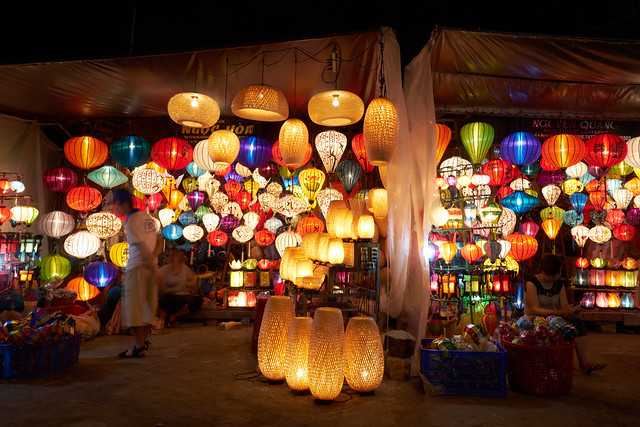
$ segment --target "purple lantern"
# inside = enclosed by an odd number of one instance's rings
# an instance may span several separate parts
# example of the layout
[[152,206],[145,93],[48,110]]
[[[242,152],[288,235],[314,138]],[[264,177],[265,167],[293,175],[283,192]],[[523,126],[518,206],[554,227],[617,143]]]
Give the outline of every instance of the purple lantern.
[[118,269],[113,264],[106,262],[96,261],[87,265],[84,272],[84,277],[86,281],[99,288],[103,288],[111,284],[118,274]]
[[240,150],[237,161],[250,169],[260,168],[266,165],[271,160],[272,154],[272,144],[267,140],[253,136],[240,138]]
[[640,208],[634,208],[629,208],[626,213],[626,219],[629,224],[633,226],[639,226],[640,224]]
[[53,168],[46,171],[43,176],[43,181],[48,190],[55,192],[66,192],[77,184],[78,180],[77,174],[71,169],[64,167],[59,167],[57,168]]
[[597,178],[601,177],[606,173],[607,169],[600,166],[599,166],[592,165],[588,167],[588,173],[593,176]]
[[226,233],[230,233],[240,224],[240,220],[235,217],[236,216],[230,215],[226,215],[228,216],[223,217],[220,222],[219,227],[220,230]]
[[245,179],[235,171],[235,162],[234,165],[230,170],[225,176],[225,179],[227,182],[232,180],[235,181],[242,183]]
[[277,166],[273,163],[269,162],[268,164],[264,166],[259,168],[259,174],[265,178],[270,179],[278,175],[278,170]]
[[205,193],[201,191],[194,191],[187,194],[186,197],[191,209],[195,211],[198,207],[202,205],[205,199]]
[[565,174],[563,170],[549,171],[543,170],[538,173],[537,181],[541,187],[551,184],[558,184],[563,182],[565,178]]
[[534,162],[540,157],[541,151],[541,146],[540,142],[532,133],[519,131],[512,133],[502,140],[500,148],[500,154],[502,158],[509,161],[514,164],[519,165],[530,164]]

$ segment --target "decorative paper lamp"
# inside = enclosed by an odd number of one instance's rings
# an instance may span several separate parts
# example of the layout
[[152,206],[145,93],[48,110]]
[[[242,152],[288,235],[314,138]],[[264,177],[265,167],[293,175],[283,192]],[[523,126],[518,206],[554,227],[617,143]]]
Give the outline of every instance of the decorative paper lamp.
[[245,225],[241,225],[237,227],[232,231],[232,236],[237,242],[241,243],[245,243],[252,239],[254,235],[253,229]]
[[207,239],[211,246],[216,247],[222,247],[226,245],[228,241],[228,235],[224,232],[220,230],[213,230],[208,234]]
[[449,265],[457,253],[457,245],[453,242],[447,241],[439,244],[439,254],[440,258],[444,260]]
[[[359,164],[361,165],[362,169],[368,173],[372,172],[375,166],[370,163],[368,159],[368,156],[364,139],[364,135],[360,133],[355,135],[351,141],[351,148]],[[380,169],[380,170],[382,174],[382,169]],[[336,165],[338,163],[336,160]],[[386,167],[383,168],[386,170]]]
[[[618,179],[607,179],[605,180],[605,184],[604,186],[600,185],[598,186],[598,190],[602,191],[606,188],[607,192],[613,197],[614,193],[619,189],[623,188],[623,185],[622,180]],[[591,190],[594,191],[598,191],[596,190]]]
[[108,148],[106,144],[99,139],[89,136],[72,137],[66,141],[64,145],[64,154],[68,161],[73,165],[81,169],[92,169],[98,167],[106,161],[108,156]]
[[505,238],[511,243],[511,246],[509,254],[517,261],[524,261],[534,256],[538,248],[537,240],[533,237],[526,234],[515,232]]
[[184,227],[183,232],[183,236],[187,241],[191,242],[195,242],[200,240],[204,235],[204,230],[200,226],[193,224]]
[[183,169],[193,160],[193,148],[186,140],[174,137],[170,137],[161,139],[152,145],[151,156],[152,160],[160,166],[168,170],[178,170]]
[[633,197],[633,193],[629,190],[625,188],[620,188],[612,192],[612,196],[616,203],[616,206],[620,209],[626,209],[632,201]]
[[186,195],[186,198],[192,210],[196,210],[199,206],[201,206],[205,199],[206,195],[204,192],[198,191],[192,191]]
[[143,194],[148,195],[155,194],[161,191],[164,185],[164,179],[161,174],[154,170],[140,167],[135,169],[132,175],[132,184],[135,189]]
[[301,242],[301,237],[296,233],[290,230],[287,230],[277,236],[275,242],[276,248],[281,257],[283,256],[284,252],[287,247],[297,247]]
[[358,122],[362,117],[364,113],[364,104],[361,98],[357,95],[351,92],[342,90],[331,90],[315,94],[308,102],[308,110],[309,116],[313,122],[322,126],[346,126]]
[[245,137],[240,140],[240,148],[239,155],[237,159],[238,162],[250,169],[254,169],[266,166],[271,159],[272,153],[272,147],[270,142],[265,139],[252,136]]
[[373,239],[375,232],[375,224],[374,217],[370,215],[365,214],[358,217],[357,228],[357,234],[359,239]]
[[193,177],[186,177],[184,178],[183,178],[180,185],[181,185],[185,192],[189,193],[193,191],[195,191],[199,188],[197,179]]
[[342,314],[338,308],[322,307],[316,310],[312,326],[309,348],[309,388],[314,398],[321,400],[334,400],[341,392],[344,380],[344,326]]
[[571,234],[574,240],[579,247],[583,248],[585,244],[589,237],[589,230],[586,226],[582,225],[578,225],[571,228]]
[[11,213],[10,218],[13,222],[18,223],[23,223],[27,225],[31,225],[37,218],[39,214],[39,210],[32,206],[23,206],[19,205],[11,208],[9,213]]
[[636,234],[636,228],[631,225],[622,223],[615,226],[613,230],[613,234],[615,238],[621,241],[626,242],[633,240]]
[[341,162],[336,169],[336,172],[346,192],[350,193],[355,186],[362,175],[362,169],[358,163],[352,160],[347,159]]
[[93,233],[86,231],[79,231],[68,236],[64,242],[64,249],[67,254],[79,259],[84,259],[96,253],[100,246],[100,239]]
[[542,228],[545,233],[550,240],[555,240],[556,237],[561,227],[562,222],[554,218],[549,218],[542,221]]
[[640,224],[640,208],[634,207],[629,209],[628,209],[626,213],[626,219],[628,223],[634,226],[639,226]]
[[347,138],[343,133],[331,130],[319,133],[315,139],[315,145],[325,169],[329,173],[333,173],[343,154],[347,145]]
[[286,357],[288,329],[293,317],[293,310],[291,301],[289,297],[281,296],[271,296],[268,300],[264,311],[260,328],[258,340],[258,366],[261,374],[271,381],[281,381],[285,379],[286,373]]
[[548,205],[551,206],[555,205],[561,194],[562,190],[556,185],[551,184],[543,187],[541,190],[543,196]]
[[586,142],[584,159],[589,165],[604,168],[608,168],[624,160],[627,153],[627,145],[621,137],[613,134],[600,134],[592,137]]
[[369,190],[367,194],[367,209],[373,214],[375,218],[386,218],[388,214],[388,194],[386,189],[382,188],[374,188]]
[[596,295],[596,306],[599,308],[608,308],[608,300],[607,293],[605,292],[598,292]]
[[496,159],[494,160],[490,160],[481,167],[482,173],[488,176],[489,180],[488,185],[493,186],[499,186],[506,182],[510,177],[511,165],[508,161],[500,159]]
[[66,278],[71,273],[71,264],[68,259],[57,254],[51,254],[43,256],[40,262],[40,275],[41,279],[44,283],[62,280]]
[[214,160],[210,157],[209,150],[209,139],[205,139],[198,142],[195,146],[193,152],[193,162],[200,168],[206,171],[211,171],[215,169],[215,164]]
[[585,154],[585,146],[582,140],[577,136],[566,134],[560,134],[548,138],[543,144],[541,154],[546,170],[556,170],[569,167],[581,161]]
[[330,188],[326,188],[319,191],[316,197],[317,202],[324,217],[327,218],[328,213],[331,202],[343,200],[343,195],[338,190]]
[[606,216],[605,218],[607,223],[612,227],[623,223],[625,219],[625,213],[623,210],[619,209],[610,209],[606,211]]
[[86,220],[86,226],[88,231],[94,234],[101,239],[106,239],[115,236],[122,229],[122,222],[117,216],[109,212],[98,212],[88,216]]
[[298,223],[296,227],[296,231],[299,235],[303,237],[309,233],[322,233],[325,229],[324,222],[314,214],[309,215],[299,219]]
[[67,205],[72,209],[81,212],[87,212],[92,210],[99,206],[102,202],[102,196],[99,190],[89,186],[85,185],[74,187],[68,191],[65,198]]
[[343,242],[340,238],[333,238],[329,240],[328,251],[328,262],[333,265],[342,264],[344,261],[345,254]]
[[570,201],[573,208],[575,210],[579,213],[583,211],[588,199],[587,195],[583,193],[575,193],[570,196]]
[[588,259],[583,257],[579,257],[576,261],[576,267],[583,269],[588,268],[590,263],[589,263]]
[[170,117],[174,122],[187,127],[198,128],[208,128],[214,125],[218,120],[220,116],[220,109],[217,102],[212,98],[204,94],[192,92],[182,92],[171,97],[167,105],[167,110]]
[[479,211],[481,222],[484,224],[495,224],[499,219],[501,215],[502,210],[498,204],[494,202],[489,202],[486,206],[482,207]]
[[583,162],[579,162],[567,168],[566,169],[565,173],[566,173],[568,177],[573,178],[575,179],[580,178],[588,172],[588,166]]
[[603,191],[597,191],[593,192],[591,192],[588,196],[589,200],[594,208],[599,211],[604,209],[605,205],[607,201],[607,196],[605,192]]
[[297,391],[303,391],[307,390],[309,386],[308,373],[308,367],[309,347],[310,337],[313,320],[309,317],[294,317],[289,325],[285,358],[285,379],[290,389]]
[[450,128],[443,124],[436,123],[434,126],[434,140],[436,145],[435,156],[435,165],[439,164],[451,140],[452,133]]
[[269,246],[274,243],[275,239],[275,234],[269,231],[269,230],[264,229],[256,232],[254,237],[255,237],[256,242],[259,246],[264,247]]
[[530,177],[535,176],[540,170],[540,166],[538,162],[534,162],[534,163],[523,165],[520,168],[522,173]]
[[601,225],[597,225],[589,230],[589,239],[596,243],[600,244],[605,243],[611,239],[612,235],[611,230],[605,226]]
[[66,288],[68,290],[76,293],[78,301],[88,301],[98,296],[100,293],[99,289],[88,282],[81,276],[79,276],[72,279],[67,283]]
[[565,193],[569,196],[584,189],[584,186],[581,181],[580,181],[576,179],[569,179],[562,183],[562,188]]
[[95,170],[91,172],[87,175],[88,179],[92,181],[97,184],[103,188],[110,189],[126,183],[128,179],[124,174],[112,166],[107,165]]
[[[192,177],[197,178],[208,172],[208,171],[198,166],[198,164],[193,161],[186,166],[187,173],[188,172]],[[207,157],[208,155],[208,147],[206,147],[207,153]],[[195,159],[195,147],[194,149],[194,161]]]
[[457,176],[466,175],[473,176],[473,167],[471,163],[467,160],[458,156],[453,156],[444,160],[440,165],[438,171],[441,176],[445,178],[452,176],[456,177]]
[[389,100],[385,98],[375,98],[369,104],[365,113],[363,134],[368,160],[372,165],[377,166],[387,163],[391,159],[399,137],[399,118],[398,113],[393,103]]
[[574,210],[569,210],[564,213],[563,221],[565,223],[571,227],[575,226],[584,222],[584,215],[578,213]]
[[630,138],[626,143],[627,145],[627,153],[625,158],[625,162],[634,168],[640,168],[640,137]]
[[99,288],[103,288],[110,285],[117,276],[118,274],[118,269],[111,263],[99,261],[95,261],[87,265],[84,272],[84,279],[91,284]]
[[174,241],[182,237],[183,233],[183,229],[180,225],[176,224],[170,224],[162,228],[162,234],[164,238],[170,241]]
[[515,226],[517,221],[517,216],[513,211],[508,208],[504,207],[502,210],[500,217],[497,224],[501,229],[502,235],[506,236],[510,234],[515,230]]
[[43,216],[40,222],[40,229],[46,236],[54,238],[59,238],[72,232],[75,227],[75,220],[73,216],[61,211],[53,211]]
[[232,100],[231,109],[234,115],[245,119],[268,122],[274,122],[286,120],[289,115],[289,106],[285,95],[281,90],[271,86],[261,84],[247,86],[237,93]]
[[500,148],[500,154],[502,158],[511,162],[517,165],[521,165],[530,164],[536,161],[540,157],[541,151],[541,145],[538,139],[531,133],[521,131],[512,133],[502,140]]
[[508,196],[508,195],[513,193],[515,191],[509,186],[502,186],[497,190],[496,195],[497,200],[501,200]]
[[258,213],[251,211],[244,213],[242,219],[244,223],[244,224],[252,230],[255,230],[258,226],[262,220],[262,217]]
[[624,161],[620,161],[622,162],[617,163],[609,168],[608,175],[612,177],[623,177],[628,175],[633,172],[633,167],[628,164]]
[[469,264],[473,264],[481,258],[483,254],[482,250],[474,243],[467,243],[460,251],[461,255]]
[[219,226],[220,230],[226,233],[231,233],[240,223],[240,218],[230,214],[228,215],[222,217],[222,218]]
[[128,245],[125,241],[112,245],[109,251],[109,257],[112,263],[118,267],[123,268],[127,265],[128,259]]
[[309,203],[312,204],[315,202],[316,196],[319,190],[321,189],[325,179],[325,174],[321,170],[313,167],[302,170],[299,174],[299,181],[302,188]]
[[128,168],[133,168],[141,165],[148,161],[150,153],[150,143],[140,136],[128,135],[113,142],[110,147],[111,159],[123,167]]
[[45,186],[49,191],[58,192],[66,192],[77,184],[78,177],[74,171],[68,168],[62,167],[53,168],[46,171],[43,176],[43,182]]
[[278,146],[283,163],[289,167],[302,165],[305,159],[309,145],[308,140],[309,136],[307,127],[300,119],[288,119],[282,126],[279,133]]
[[273,233],[277,233],[279,229],[283,226],[283,222],[279,219],[275,217],[272,217],[265,221],[264,226],[264,228],[272,232]]
[[541,220],[550,219],[555,219],[561,222],[562,222],[564,214],[564,210],[556,206],[551,206],[553,207],[548,207],[541,210],[540,213],[540,218]]
[[472,122],[464,125],[460,130],[460,138],[465,149],[473,164],[479,164],[486,156],[493,142],[494,136],[494,130],[492,126],[487,123],[479,122]]
[[214,162],[214,165],[227,166],[234,162],[238,156],[240,149],[240,142],[236,134],[229,130],[216,130],[208,137],[208,145],[209,155]]
[[530,195],[523,191],[515,191],[515,192],[507,196],[501,200],[502,205],[510,209],[519,215],[522,215],[534,208],[539,203],[537,198]]
[[344,349],[345,364],[344,371],[345,378],[350,387],[355,391],[361,393],[371,392],[378,388],[382,381],[384,373],[384,355],[382,343],[378,328],[374,320],[369,317],[357,316],[350,319],[346,329]]

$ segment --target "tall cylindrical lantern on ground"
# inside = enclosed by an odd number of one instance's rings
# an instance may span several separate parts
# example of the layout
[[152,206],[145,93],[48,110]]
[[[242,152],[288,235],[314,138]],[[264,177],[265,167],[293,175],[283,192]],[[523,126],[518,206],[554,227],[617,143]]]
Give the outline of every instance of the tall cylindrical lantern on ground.
[[291,321],[288,332],[286,353],[285,360],[285,379],[290,389],[297,391],[303,391],[309,388],[308,366],[310,337],[313,319],[309,317],[294,317]]
[[365,113],[363,134],[364,132],[365,145],[368,157],[368,161],[375,166],[383,165],[389,162],[397,145],[399,136],[399,117],[395,106],[389,99],[383,98],[376,98],[370,102]]
[[345,377],[347,382],[352,389],[358,392],[371,392],[378,388],[382,381],[384,373],[384,356],[382,342],[378,328],[374,320],[370,317],[358,316],[350,319],[345,334]]
[[260,371],[268,380],[275,381],[285,380],[286,368],[287,333],[293,314],[291,298],[283,296],[271,296],[266,305],[261,324],[258,341],[258,364]]
[[313,322],[309,347],[309,388],[314,398],[321,400],[334,400],[341,392],[344,380],[344,326],[342,312],[337,308],[321,307],[316,310]]

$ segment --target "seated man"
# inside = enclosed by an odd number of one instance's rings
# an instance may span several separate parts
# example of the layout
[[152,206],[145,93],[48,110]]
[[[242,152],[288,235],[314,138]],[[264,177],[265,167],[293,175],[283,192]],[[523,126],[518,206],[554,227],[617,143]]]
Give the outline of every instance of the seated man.
[[186,258],[183,252],[175,249],[169,253],[168,263],[160,268],[159,273],[160,279],[159,288],[160,294],[159,305],[160,309],[164,312],[165,326],[168,327],[175,321],[178,315],[196,312],[202,304],[202,297],[198,295],[196,288],[196,276],[186,263]]

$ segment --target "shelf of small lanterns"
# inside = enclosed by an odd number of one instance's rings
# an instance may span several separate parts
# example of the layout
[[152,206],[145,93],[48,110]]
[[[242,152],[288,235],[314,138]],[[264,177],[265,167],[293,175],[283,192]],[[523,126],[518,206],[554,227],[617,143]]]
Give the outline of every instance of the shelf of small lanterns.
[[608,269],[606,260],[600,257],[596,257],[590,260],[580,256],[576,262],[576,274],[571,290],[577,297],[582,308],[587,310],[594,309],[621,309],[631,310],[640,308],[637,301],[638,289],[638,261],[630,257],[623,259],[620,265],[621,269],[612,268]]

